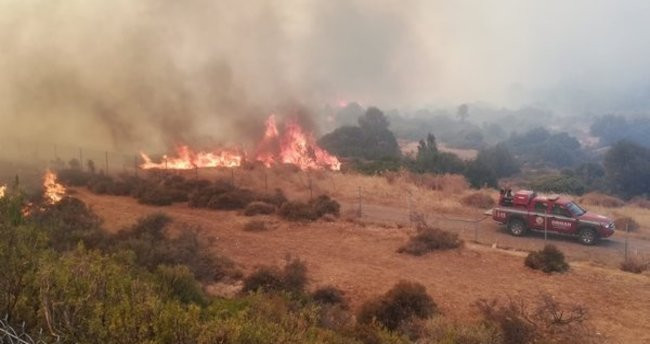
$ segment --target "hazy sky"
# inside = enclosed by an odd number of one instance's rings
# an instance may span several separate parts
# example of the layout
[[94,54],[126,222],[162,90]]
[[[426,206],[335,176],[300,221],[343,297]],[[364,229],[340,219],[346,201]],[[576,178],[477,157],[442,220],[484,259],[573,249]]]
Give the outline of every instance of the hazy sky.
[[280,105],[298,102],[308,105],[354,101],[388,107],[454,106],[462,102],[484,101],[501,107],[540,102],[560,111],[635,111],[647,109],[650,90],[647,65],[650,55],[650,1],[459,0],[451,1],[415,0],[270,0],[266,1],[202,0],[0,0],[0,134],[63,140],[95,140],[101,145],[126,146],[161,145],[202,136],[234,141],[240,133],[259,128],[261,118]]

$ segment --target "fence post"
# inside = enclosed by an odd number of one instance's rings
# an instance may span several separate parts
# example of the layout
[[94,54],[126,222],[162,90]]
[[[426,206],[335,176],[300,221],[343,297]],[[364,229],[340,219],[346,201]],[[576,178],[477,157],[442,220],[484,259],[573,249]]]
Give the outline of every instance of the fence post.
[[138,177],[138,156],[136,155],[134,155],[134,176],[137,177]]
[[626,221],[626,229],[625,242],[624,261],[628,262],[628,247],[629,229],[629,221]]
[[83,160],[83,157],[82,148],[79,148],[79,158],[80,168],[82,172],[84,168]]
[[105,175],[108,176],[109,174],[109,164],[108,151],[106,151],[105,154]]
[[361,218],[362,216],[362,197],[361,186],[358,186],[358,217]]

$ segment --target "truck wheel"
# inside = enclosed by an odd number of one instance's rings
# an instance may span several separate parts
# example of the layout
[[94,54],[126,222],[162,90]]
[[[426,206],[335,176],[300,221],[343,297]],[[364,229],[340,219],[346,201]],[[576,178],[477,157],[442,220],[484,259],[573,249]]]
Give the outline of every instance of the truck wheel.
[[510,233],[514,236],[520,236],[524,235],[526,231],[526,227],[524,222],[520,219],[513,219],[508,222],[508,229]]
[[593,245],[598,241],[598,237],[596,233],[596,231],[591,228],[584,228],[580,230],[579,235],[579,241],[584,245]]

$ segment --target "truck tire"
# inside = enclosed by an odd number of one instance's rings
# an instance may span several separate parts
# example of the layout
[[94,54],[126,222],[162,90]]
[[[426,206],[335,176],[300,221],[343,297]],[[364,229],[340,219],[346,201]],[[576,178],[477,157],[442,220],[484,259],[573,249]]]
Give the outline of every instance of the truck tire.
[[578,238],[581,244],[589,246],[592,245],[596,244],[598,240],[598,236],[595,230],[591,228],[587,227],[580,229]]
[[518,218],[514,218],[509,221],[507,227],[509,232],[514,236],[523,236],[525,233],[527,229],[525,224],[524,221]]

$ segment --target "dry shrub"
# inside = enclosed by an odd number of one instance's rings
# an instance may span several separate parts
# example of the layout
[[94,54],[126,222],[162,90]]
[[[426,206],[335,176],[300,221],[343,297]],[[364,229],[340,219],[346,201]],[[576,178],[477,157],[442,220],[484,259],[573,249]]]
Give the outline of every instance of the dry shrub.
[[628,231],[632,232],[638,230],[640,227],[638,223],[632,218],[628,216],[619,216],[621,217],[616,217],[615,221],[614,221],[616,229],[623,231]]
[[249,190],[243,189],[234,189],[234,190],[217,195],[213,196],[207,204],[208,208],[214,209],[227,210],[243,209],[250,203],[254,200],[255,197],[253,192]]
[[235,188],[232,184],[221,180],[219,180],[214,183],[207,186],[199,187],[192,192],[189,197],[189,207],[203,208],[207,207],[211,200],[215,197],[234,190]]
[[298,293],[303,292],[307,284],[307,268],[304,262],[298,259],[294,259],[288,258],[283,269],[273,266],[263,266],[259,267],[250,275],[244,279],[244,283],[243,292],[249,292],[254,291],[275,292],[282,291]]
[[277,208],[272,204],[260,201],[254,201],[247,205],[244,211],[244,215],[248,216],[252,216],[261,214],[266,215],[274,213]]
[[640,197],[634,197],[630,202],[630,204],[636,206],[640,208],[646,209],[650,209],[650,201],[648,198]]
[[491,208],[495,206],[495,202],[493,198],[488,195],[484,193],[479,192],[475,192],[466,196],[461,199],[461,204],[468,206],[483,209],[487,209]]
[[150,205],[163,206],[171,205],[174,200],[173,194],[168,190],[167,190],[162,187],[155,187],[144,190],[138,198],[139,203],[146,204]]
[[566,263],[564,254],[554,245],[548,244],[542,250],[529,253],[525,260],[525,265],[533,269],[540,270],[546,273],[559,272],[566,272],[569,268],[568,262]]
[[278,208],[282,206],[282,204],[283,204],[289,200],[287,198],[281,189],[278,188],[277,187],[273,193],[263,193],[258,195],[256,201],[259,201],[271,204]]
[[266,222],[259,220],[251,220],[244,225],[243,229],[246,231],[256,232],[265,231],[268,229],[266,225]]
[[318,218],[314,212],[312,207],[308,204],[303,202],[295,201],[288,201],[283,204],[279,210],[278,213],[281,217],[290,221],[313,221]]
[[339,305],[346,310],[349,306],[342,290],[334,286],[324,286],[315,290],[312,294],[312,299],[317,303],[323,305]]
[[604,207],[609,208],[617,208],[621,207],[625,205],[624,201],[618,198],[604,194],[596,192],[590,192],[580,197],[578,201],[583,204],[588,205]]
[[337,201],[332,199],[326,195],[321,195],[316,198],[310,201],[309,204],[312,207],[313,211],[317,217],[321,217],[327,214],[330,214],[338,217],[340,214],[340,205]]
[[463,244],[463,240],[459,239],[458,234],[445,231],[437,228],[428,227],[420,230],[416,235],[412,236],[406,244],[398,249],[397,253],[405,253],[417,256],[420,256],[436,250],[445,250],[458,248]]
[[426,292],[426,288],[417,282],[400,281],[390,290],[382,296],[369,300],[361,306],[357,319],[360,324],[370,324],[375,321],[384,326],[390,330],[396,330],[404,323],[413,319],[425,319],[429,318],[438,312],[438,308],[435,302]]
[[485,322],[500,329],[503,344],[533,343],[596,343],[602,340],[594,335],[595,331],[587,325],[587,309],[579,304],[567,305],[561,304],[548,294],[541,294],[533,305],[529,305],[523,298],[508,298],[505,302],[497,299],[488,301],[483,299],[478,301],[475,305],[479,310]]
[[635,273],[639,274],[649,269],[650,267],[650,261],[645,260],[638,256],[630,257],[621,263],[620,269],[627,272]]
[[423,174],[419,174],[407,171],[400,171],[400,179],[407,183],[415,185],[419,187],[451,193],[460,193],[470,188],[464,176],[453,174],[431,174],[427,173]]

